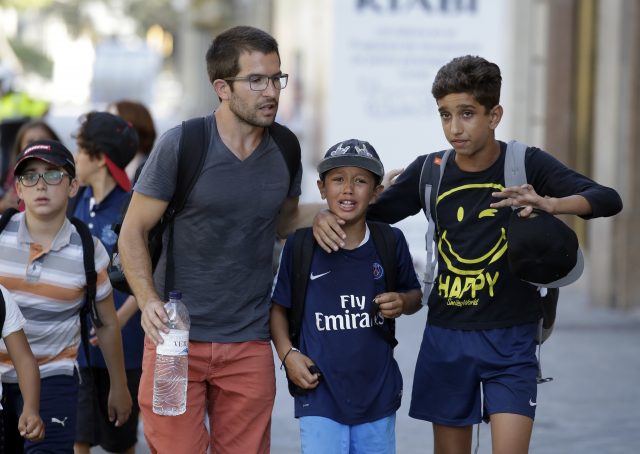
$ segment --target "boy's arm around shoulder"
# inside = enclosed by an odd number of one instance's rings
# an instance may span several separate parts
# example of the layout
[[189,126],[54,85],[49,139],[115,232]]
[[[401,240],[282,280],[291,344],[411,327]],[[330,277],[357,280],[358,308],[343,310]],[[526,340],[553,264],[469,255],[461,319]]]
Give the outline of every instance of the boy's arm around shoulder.
[[370,205],[367,211],[367,219],[370,220],[394,224],[400,221],[416,214],[421,210],[420,193],[420,177],[424,163],[426,159],[426,155],[417,157],[413,162],[408,165],[406,169],[396,176],[392,183],[389,187],[385,186],[383,191],[378,197],[374,203]]
[[108,408],[109,420],[115,423],[116,427],[122,426],[128,419],[131,412],[132,400],[127,387],[127,381],[125,372],[124,359],[121,335],[112,294],[111,292],[108,297],[96,303],[98,313],[104,325],[96,329],[99,345],[107,366],[110,382],[110,388],[108,400]]
[[23,330],[21,329],[10,334],[3,339],[6,345],[7,351],[16,370],[19,386],[24,403],[22,413],[19,418],[18,427],[21,436],[31,441],[38,441],[43,439],[45,434],[44,425],[39,413],[40,391],[40,378],[39,369],[36,361]]

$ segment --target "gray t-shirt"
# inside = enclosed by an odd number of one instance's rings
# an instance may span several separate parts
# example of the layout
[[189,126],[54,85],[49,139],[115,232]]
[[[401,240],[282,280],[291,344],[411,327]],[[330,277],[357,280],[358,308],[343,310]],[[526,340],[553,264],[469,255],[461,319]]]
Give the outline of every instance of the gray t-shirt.
[[[217,129],[214,116],[209,115],[205,122],[210,142],[203,169],[183,209],[175,219],[173,252],[175,268],[175,289],[180,290],[191,317],[190,340],[211,342],[238,342],[269,339],[269,316],[272,276],[272,258],[278,212],[286,198],[300,196],[301,169],[297,174],[291,189],[288,169],[282,153],[267,132],[253,153],[246,160],[240,161],[222,141]],[[168,202],[174,193],[177,174],[178,150],[181,128],[176,126],[165,133],[157,142],[134,188],[136,192]],[[163,252],[154,275],[156,287],[162,296],[165,276],[167,232],[165,232]]]

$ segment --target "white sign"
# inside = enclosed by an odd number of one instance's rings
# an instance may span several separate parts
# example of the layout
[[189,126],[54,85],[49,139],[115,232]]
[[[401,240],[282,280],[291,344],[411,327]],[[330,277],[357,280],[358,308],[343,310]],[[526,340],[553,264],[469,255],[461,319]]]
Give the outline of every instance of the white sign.
[[[431,94],[431,87],[438,69],[455,57],[471,54],[481,56],[499,65],[503,76],[501,103],[508,113],[508,92],[505,88],[505,74],[511,74],[508,67],[512,28],[508,21],[511,16],[509,0],[333,0],[332,58],[328,68],[328,108],[326,112],[325,149],[341,140],[356,138],[369,141],[379,154],[386,170],[405,167],[420,155],[449,148],[442,131],[435,101]],[[405,233],[415,261],[423,262],[426,225],[424,217],[420,214],[397,224]],[[508,129],[508,114],[500,123],[501,137]],[[424,267],[420,265],[416,268],[422,273]]]
[[504,77],[508,48],[505,21],[508,16],[507,0],[334,0],[333,52],[329,72],[328,106],[326,124],[325,149],[341,140],[356,138],[369,141],[379,153],[387,170],[408,165],[416,156],[446,148],[447,144],[441,129],[435,101],[431,95],[431,86],[438,69],[455,57],[469,54],[481,56],[500,65]]

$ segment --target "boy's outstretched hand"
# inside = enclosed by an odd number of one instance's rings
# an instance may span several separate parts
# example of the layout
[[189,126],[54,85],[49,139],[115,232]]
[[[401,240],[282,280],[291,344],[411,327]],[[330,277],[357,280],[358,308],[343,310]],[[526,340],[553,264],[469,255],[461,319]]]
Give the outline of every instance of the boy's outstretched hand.
[[503,200],[490,204],[490,208],[515,207],[524,207],[519,212],[519,216],[524,217],[528,217],[532,212],[534,208],[542,210],[547,212],[553,214],[553,203],[551,198],[546,198],[538,195],[532,185],[528,184],[523,184],[525,185],[508,187],[498,192],[493,192],[492,196]]
[[490,208],[515,207],[517,208],[522,207],[518,212],[519,217],[529,217],[535,208],[553,215],[565,214],[583,216],[590,215],[593,211],[591,204],[583,195],[576,194],[558,198],[554,197],[547,197],[539,196],[531,184],[525,184],[521,186],[515,186],[506,188],[501,191],[492,193],[492,196],[503,200],[490,204]]
[[36,413],[31,413],[24,411],[20,416],[18,423],[18,429],[21,436],[30,441],[35,442],[43,440],[45,435],[45,426],[40,416]]
[[298,387],[305,389],[313,389],[317,387],[319,383],[319,373],[312,374],[309,369],[309,367],[315,364],[309,357],[300,352],[295,351],[291,351],[289,355],[287,356],[285,365],[289,379],[293,381]]

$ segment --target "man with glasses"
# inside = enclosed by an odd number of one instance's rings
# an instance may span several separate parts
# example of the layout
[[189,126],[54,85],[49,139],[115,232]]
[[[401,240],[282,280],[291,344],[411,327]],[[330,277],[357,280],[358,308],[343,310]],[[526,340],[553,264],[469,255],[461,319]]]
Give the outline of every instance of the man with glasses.
[[[38,452],[72,453],[75,438],[76,414],[79,382],[76,359],[80,341],[79,312],[85,301],[86,285],[82,242],[75,228],[66,216],[68,200],[77,193],[79,185],[73,156],[60,142],[47,140],[32,142],[18,157],[15,169],[17,195],[25,202],[25,212],[14,214],[0,235],[0,256],[2,260],[0,271],[0,283],[10,291],[26,320],[24,331],[39,367],[41,382],[40,413],[45,426],[46,438],[37,444],[22,438],[15,428],[24,403],[14,367],[4,344],[0,342],[0,368],[3,390],[4,452],[9,453]],[[109,257],[103,245],[95,239],[95,269],[97,273],[96,306],[103,326],[95,329],[109,374],[110,390],[107,406],[111,421],[117,426],[124,424],[131,412],[131,398],[127,389],[120,332],[107,271]]]
[[[230,29],[216,37],[206,54],[208,76],[221,105],[205,121],[208,147],[203,167],[183,210],[176,216],[173,227],[173,280],[190,312],[189,374],[186,414],[172,417],[159,416],[152,413],[153,368],[156,346],[168,330],[162,295],[175,288],[164,288],[166,257],[161,257],[154,278],[147,246],[148,231],[160,220],[175,192],[181,127],[173,128],[161,137],[152,152],[137,183],[121,232],[119,247],[126,276],[142,310],[142,325],[146,334],[139,402],[144,421],[145,436],[152,452],[191,453],[212,451],[218,453],[268,453],[270,448],[270,422],[275,393],[274,365],[268,326],[272,277],[271,261],[275,235],[283,237],[296,227],[294,220],[299,219],[298,198],[300,193],[301,165],[292,177],[282,153],[270,132],[277,113],[280,91],[286,87],[288,76],[281,71],[277,42],[268,34],[252,27],[243,26]],[[205,427],[205,408],[209,416],[210,434]]]

